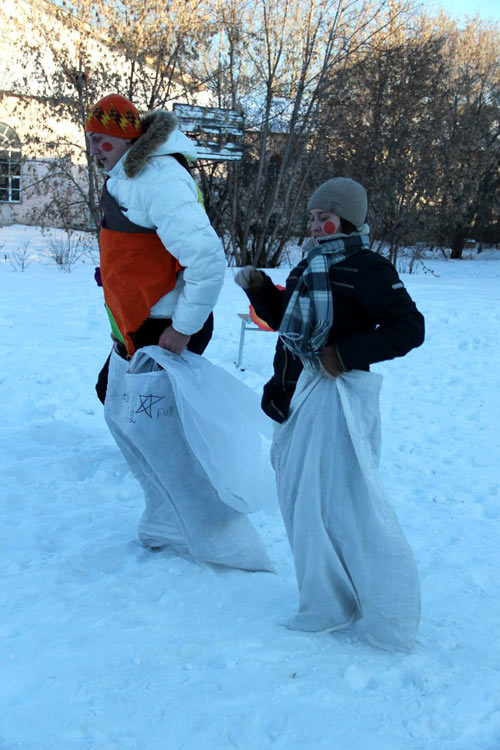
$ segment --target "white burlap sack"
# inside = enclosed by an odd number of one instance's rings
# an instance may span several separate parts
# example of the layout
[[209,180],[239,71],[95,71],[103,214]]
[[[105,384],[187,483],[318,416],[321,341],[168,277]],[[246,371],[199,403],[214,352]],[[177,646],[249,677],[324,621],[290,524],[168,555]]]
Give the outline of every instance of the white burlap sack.
[[241,382],[204,358],[188,351],[177,357],[156,345],[138,350],[129,363],[113,352],[111,356],[105,414],[110,430],[144,491],[146,506],[139,528],[139,536],[147,546],[166,546],[188,550],[195,559],[253,570],[270,570],[271,566],[260,537],[245,513],[271,506],[276,495],[272,473],[262,457],[261,434],[270,434],[269,420],[261,414],[257,396]]
[[299,592],[299,612],[289,623],[289,628],[312,631],[343,629],[362,617],[360,625],[369,641],[383,648],[409,649],[413,647],[420,616],[420,593],[418,576],[413,556],[386,495],[379,476],[380,438],[379,393],[383,377],[373,373],[354,371],[335,379],[321,375],[302,372],[291,406],[291,414],[285,423],[276,427],[272,451],[272,461],[277,475],[278,495],[294,558]]

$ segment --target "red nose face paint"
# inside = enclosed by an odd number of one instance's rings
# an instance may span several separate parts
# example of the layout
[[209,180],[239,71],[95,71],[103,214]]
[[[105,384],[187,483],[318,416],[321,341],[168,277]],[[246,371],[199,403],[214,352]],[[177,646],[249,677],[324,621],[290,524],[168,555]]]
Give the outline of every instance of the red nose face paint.
[[113,145],[110,143],[106,141],[104,141],[101,145],[101,147],[102,151],[107,152],[109,152],[113,150]]
[[323,226],[323,230],[326,236],[331,235],[335,234],[336,227],[334,223],[330,221],[326,221]]

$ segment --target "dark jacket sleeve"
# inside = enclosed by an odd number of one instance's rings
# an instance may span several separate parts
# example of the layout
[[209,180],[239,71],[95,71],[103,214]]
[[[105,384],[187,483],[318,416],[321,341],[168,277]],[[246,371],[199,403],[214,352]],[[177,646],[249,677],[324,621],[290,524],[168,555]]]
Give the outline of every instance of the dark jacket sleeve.
[[367,330],[353,334],[335,342],[342,364],[346,370],[367,368],[370,364],[403,356],[413,348],[420,346],[424,340],[424,319],[405,288],[392,264],[380,256],[376,256],[370,268],[366,268],[357,281],[355,291],[356,301],[375,326]]
[[[300,359],[292,355],[284,346],[282,341],[278,338],[273,364],[274,373],[272,378],[265,384],[261,404],[263,411],[272,419],[280,423],[284,421],[288,416],[290,404],[302,366]],[[245,291],[258,316],[264,320],[274,331],[279,329],[287,302],[295,283],[295,275],[301,271],[297,268],[293,270],[286,282],[286,291],[278,289],[270,278],[264,273],[264,283],[256,289],[249,289]]]
[[287,350],[282,341],[278,338],[273,364],[273,376],[264,386],[261,406],[264,412],[272,419],[280,423],[284,422],[289,413],[290,403],[296,387],[297,381],[303,368],[300,359]]
[[278,330],[283,315],[284,291],[277,288],[269,276],[263,272],[264,281],[259,287],[244,290],[257,315],[262,319],[274,330]]

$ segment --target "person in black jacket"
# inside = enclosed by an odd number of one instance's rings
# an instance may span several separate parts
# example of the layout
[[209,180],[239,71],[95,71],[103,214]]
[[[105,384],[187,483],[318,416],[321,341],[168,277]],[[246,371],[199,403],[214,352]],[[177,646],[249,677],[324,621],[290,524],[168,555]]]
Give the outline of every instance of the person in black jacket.
[[[290,272],[284,291],[277,288],[268,275],[249,265],[238,272],[234,280],[245,291],[258,316],[280,334],[274,359],[274,375],[265,385],[261,404],[265,413],[281,425],[275,430],[272,457],[277,476],[279,500],[295,560],[301,601],[298,615],[291,627],[307,630],[337,629],[363,616],[375,634],[381,623],[405,622],[391,641],[404,646],[413,640],[419,617],[419,594],[418,577],[411,553],[395,518],[385,527],[380,519],[393,519],[392,509],[377,492],[380,484],[374,477],[380,451],[378,393],[380,376],[369,374],[371,364],[403,356],[424,341],[424,320],[390,261],[369,249],[369,229],[365,222],[368,201],[364,187],[350,178],[335,177],[322,184],[308,201],[311,234],[304,259]],[[398,586],[393,580],[386,588],[392,590],[397,613],[367,615],[373,611],[373,594],[399,557],[402,606],[396,605]],[[366,551],[364,566],[359,567],[360,550],[366,546],[366,538],[378,540],[377,552]],[[344,503],[338,526],[329,527],[325,535],[322,525]],[[367,482],[358,458],[366,449],[370,455]],[[368,424],[365,445],[357,444],[363,419]],[[372,573],[381,573],[367,588],[367,567],[371,565]],[[369,526],[364,529],[359,521],[362,506]],[[311,571],[316,565],[325,579],[321,583]],[[327,418],[320,412],[331,405],[334,410]],[[390,601],[385,588],[377,601]],[[380,549],[386,549],[388,560],[380,561]],[[352,515],[348,532],[342,525]],[[391,639],[378,633],[378,643]],[[335,462],[335,478],[328,473]],[[331,545],[324,539],[341,539]],[[338,571],[348,571],[344,581]],[[310,547],[316,533],[318,544]],[[354,413],[355,425],[348,423]]]
[[[334,315],[321,353],[322,366],[333,376],[355,369],[368,371],[371,364],[404,355],[424,341],[424,319],[406,290],[393,265],[381,255],[368,250],[368,228],[364,223],[367,207],[366,193],[360,184],[346,178],[333,178],[320,186],[308,202],[312,240],[304,248],[310,252],[329,244],[333,235],[344,245],[343,257],[328,268],[329,285],[333,299]],[[245,291],[258,316],[267,322],[272,329],[279,330],[287,307],[308,262],[307,257],[291,271],[284,290],[277,289],[268,275],[250,266],[241,269],[234,279]],[[273,376],[263,389],[262,408],[274,421],[283,422],[288,415],[289,407],[303,363],[297,350],[287,347],[284,339],[280,337],[276,348]],[[335,210],[349,215],[353,221],[337,215]]]

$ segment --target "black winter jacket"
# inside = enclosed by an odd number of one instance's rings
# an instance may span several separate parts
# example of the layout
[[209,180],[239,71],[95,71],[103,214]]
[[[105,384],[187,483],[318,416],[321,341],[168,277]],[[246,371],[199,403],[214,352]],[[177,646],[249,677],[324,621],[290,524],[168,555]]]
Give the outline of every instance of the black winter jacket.
[[[369,370],[370,364],[402,356],[424,342],[424,318],[407,292],[393,265],[380,255],[368,250],[360,250],[330,268],[330,276],[333,296],[334,320],[328,339],[328,344],[335,344],[344,370]],[[302,367],[301,361],[287,350],[279,338],[276,348],[273,377],[264,387],[262,406],[265,413],[277,422],[283,422],[288,415],[289,407]],[[284,290],[279,290],[265,273],[264,284],[257,288],[245,290],[257,314],[274,329],[278,330],[290,297],[306,264],[305,259],[291,271]]]

